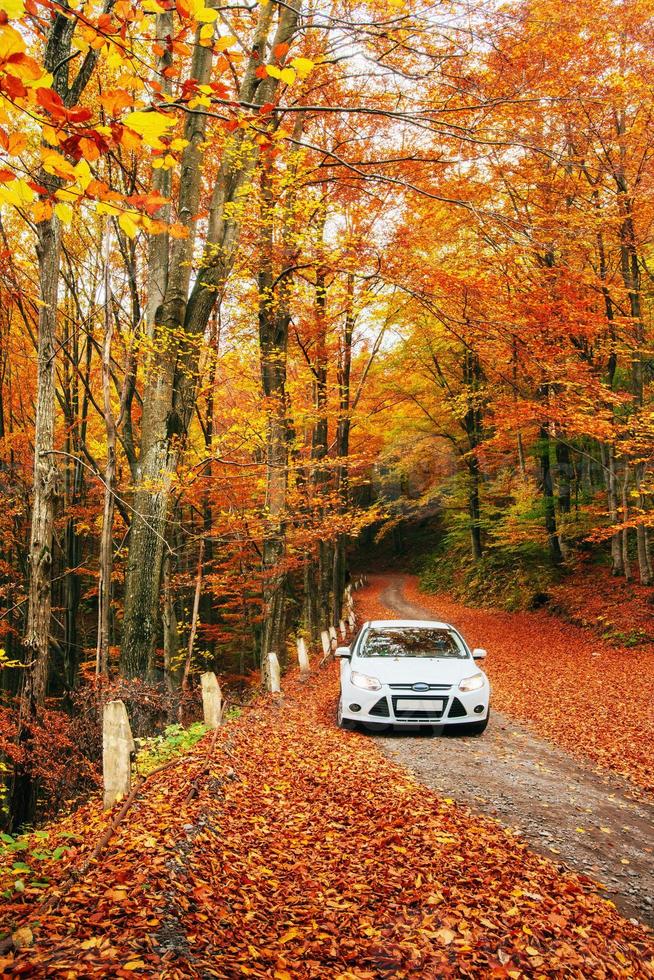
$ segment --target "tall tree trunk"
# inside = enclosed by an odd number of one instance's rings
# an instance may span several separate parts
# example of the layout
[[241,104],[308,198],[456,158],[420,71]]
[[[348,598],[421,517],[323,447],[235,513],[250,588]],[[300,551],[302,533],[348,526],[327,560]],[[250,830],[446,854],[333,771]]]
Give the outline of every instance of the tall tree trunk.
[[540,482],[544,505],[544,520],[552,562],[556,565],[562,564],[563,557],[558,537],[551,467],[549,426],[545,424],[539,428],[540,458]]
[[[607,493],[609,516],[612,524],[617,525],[618,521],[618,509],[617,478],[615,452],[615,447],[611,443],[605,448]],[[611,537],[611,550],[612,574],[616,576],[624,574],[624,567],[620,532],[616,531]]]
[[[264,616],[261,648],[262,668],[266,669],[268,653],[275,650],[281,657],[284,633],[286,575],[283,566],[286,549],[286,505],[288,474],[288,452],[289,432],[286,379],[288,332],[290,322],[289,299],[290,267],[290,251],[287,245],[282,251],[282,272],[275,278],[273,257],[274,203],[271,174],[266,165],[261,176],[262,206],[261,260],[258,278],[259,296],[259,338],[262,385],[267,411],[267,438],[265,524],[262,561]],[[288,227],[284,237],[288,240]]]
[[[629,537],[628,528],[624,525],[621,536],[622,542],[622,557],[625,579],[630,582],[632,577],[631,568],[631,562],[629,552]],[[625,460],[622,487],[622,520],[625,525],[629,518],[629,463]]]
[[[346,513],[349,502],[349,471],[348,462],[351,421],[350,415],[352,342],[355,323],[354,298],[354,275],[350,272],[347,279],[346,296],[346,312],[338,374],[339,402],[339,413],[336,436],[336,452],[338,459],[336,477],[341,513]],[[337,536],[334,548],[332,593],[332,624],[337,626],[341,618],[346,579],[346,547],[348,536],[341,530]]]
[[[34,446],[34,481],[29,550],[29,579],[27,621],[24,642],[28,658],[25,671],[19,712],[18,741],[26,748],[31,737],[31,725],[45,700],[49,661],[52,591],[52,556],[57,485],[57,472],[55,464],[56,362],[57,305],[61,258],[61,236],[58,218],[54,215],[36,225],[40,301],[39,308],[37,354],[37,383]],[[72,40],[77,21],[61,13],[55,13],[45,48],[44,67],[53,74],[53,88],[68,108],[79,102],[97,61],[97,51],[89,50],[73,83],[69,86],[69,69]],[[18,766],[14,777],[12,811],[15,826],[33,818],[36,804],[36,785],[28,771]],[[61,185],[57,178],[41,170],[37,182],[46,189],[49,198]],[[104,8],[107,13],[113,5],[113,0],[107,0]]]
[[[125,606],[121,652],[121,671],[127,676],[141,676],[153,668],[154,644],[158,629],[160,584],[171,485],[184,444],[194,407],[200,342],[232,266],[239,232],[237,199],[256,162],[256,147],[241,129],[228,140],[214,186],[209,214],[207,241],[200,269],[189,296],[194,229],[196,225],[206,121],[204,114],[188,114],[184,137],[190,142],[183,154],[178,206],[179,220],[190,230],[188,239],[175,239],[171,245],[167,283],[155,323],[155,351],[148,369],[142,424],[141,445],[125,589]],[[269,76],[261,80],[256,73],[264,62],[275,4],[260,5],[258,24],[239,95],[240,101],[262,105],[272,102],[279,81]],[[280,8],[278,26],[272,42],[273,48],[289,43],[296,29],[300,0],[294,0]],[[200,83],[209,81],[211,72],[211,48],[203,47],[197,39],[192,74]],[[179,344],[169,343],[174,334]]]
[[54,216],[37,224],[40,295],[37,365],[37,396],[34,445],[34,489],[29,554],[30,579],[29,583],[27,625],[24,642],[31,659],[25,674],[21,710],[26,716],[32,716],[45,699],[50,644],[51,596],[51,573],[57,479],[54,452],[56,395],[55,390],[55,371],[57,300],[61,245],[58,219]]
[[[315,304],[317,329],[315,351],[311,365],[314,378],[313,385],[315,419],[312,434],[311,458],[314,466],[313,482],[320,498],[327,479],[327,474],[322,462],[326,457],[328,449],[328,431],[327,382],[328,374],[326,326],[326,269],[320,264],[316,271]],[[322,630],[331,620],[332,550],[332,544],[321,535],[318,544],[317,566],[315,580],[317,587],[317,606],[319,623]],[[319,499],[319,511],[323,515],[322,505]]]
[[104,281],[104,335],[102,353],[102,377],[103,405],[107,450],[104,480],[104,499],[99,561],[97,645],[96,650],[96,675],[108,675],[110,642],[111,638],[111,584],[113,564],[113,524],[115,503],[116,449],[116,425],[111,403],[111,359],[113,327],[111,277],[110,273],[111,231],[108,223],[105,236]]
[[478,356],[470,347],[466,347],[464,352],[463,367],[463,377],[466,393],[467,407],[464,419],[464,425],[470,450],[466,455],[466,463],[468,471],[468,502],[470,521],[471,552],[474,561],[479,561],[483,551],[481,527],[480,486],[480,473],[477,449],[481,440],[481,412],[480,397],[481,367]]
[[557,464],[558,504],[560,514],[568,514],[571,510],[571,490],[573,471],[569,446],[564,442],[557,438],[555,445],[555,452]]
[[638,461],[634,466],[634,482],[638,496],[640,515],[636,530],[637,554],[640,583],[647,586],[652,583],[651,565],[646,527],[642,522],[645,505],[644,496],[642,490],[642,483],[644,471],[644,464]]

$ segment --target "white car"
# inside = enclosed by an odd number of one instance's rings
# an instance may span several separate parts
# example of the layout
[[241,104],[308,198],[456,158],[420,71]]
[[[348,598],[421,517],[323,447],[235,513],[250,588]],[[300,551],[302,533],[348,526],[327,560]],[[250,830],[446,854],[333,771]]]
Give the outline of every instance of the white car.
[[340,727],[351,728],[357,721],[370,730],[380,730],[392,726],[453,726],[462,734],[481,734],[487,727],[490,711],[490,685],[486,675],[475,663],[488,655],[484,649],[470,649],[454,626],[442,622],[410,620],[366,622],[351,647],[338,647],[334,655],[340,659],[340,697],[337,710],[337,720]]

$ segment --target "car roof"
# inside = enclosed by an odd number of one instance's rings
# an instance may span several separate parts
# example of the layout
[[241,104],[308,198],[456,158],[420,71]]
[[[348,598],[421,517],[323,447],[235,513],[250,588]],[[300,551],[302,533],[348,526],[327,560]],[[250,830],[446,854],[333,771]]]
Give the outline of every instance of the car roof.
[[396,627],[427,628],[437,628],[449,630],[455,629],[449,624],[441,621],[431,620],[413,620],[398,619],[396,620],[381,620],[369,621],[363,624],[364,626],[378,628]]

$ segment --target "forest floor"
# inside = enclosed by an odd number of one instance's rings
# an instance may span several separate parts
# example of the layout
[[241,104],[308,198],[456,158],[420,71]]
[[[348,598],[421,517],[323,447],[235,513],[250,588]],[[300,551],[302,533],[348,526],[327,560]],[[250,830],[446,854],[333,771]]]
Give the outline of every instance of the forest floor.
[[[522,835],[464,804],[460,786],[445,797],[434,792],[408,769],[379,753],[383,740],[335,727],[338,669],[332,663],[303,682],[293,673],[285,677],[283,697],[266,696],[165,770],[150,778],[102,851],[95,850],[110,821],[97,799],[50,827],[42,847],[68,846],[64,862],[43,858],[40,871],[49,888],[27,887],[7,902],[2,917],[22,947],[6,954],[0,964],[6,976],[71,978],[131,976],[357,980],[396,978],[488,977],[654,978],[654,944],[651,931],[625,918],[584,878],[566,870],[557,855],[543,856],[529,847]],[[451,742],[472,759],[485,740],[418,739],[389,741],[391,747],[410,742],[414,759],[427,748]],[[379,584],[360,596],[363,613],[379,605]],[[495,664],[501,660],[489,643]]]
[[[577,759],[565,749],[539,736],[539,711],[546,712],[546,731],[551,738],[550,715],[558,716],[559,708],[539,694],[525,702],[523,713],[533,730],[494,709],[488,730],[482,738],[438,737],[420,730],[403,736],[397,730],[376,739],[386,756],[408,767],[426,785],[516,829],[532,846],[598,881],[623,913],[654,926],[654,806],[628,781],[613,772],[583,763],[583,741]],[[369,617],[445,618],[460,626],[473,611],[456,605],[446,598],[421,595],[416,602],[416,580],[402,576],[377,576],[360,595],[360,604]],[[503,650],[502,643],[512,642],[515,633],[498,630],[493,611],[474,610],[475,622],[466,624],[473,632],[475,645],[484,645],[484,616],[493,639],[487,664],[497,702],[504,704],[514,675],[504,667],[508,657],[512,667],[514,657]],[[581,671],[577,676],[576,695],[582,705],[576,722],[579,733],[583,724],[597,725],[592,708],[594,694],[586,692]],[[573,631],[562,650],[557,649],[553,649],[538,655],[556,670],[565,672],[568,653],[576,638]],[[541,644],[547,645],[549,629],[537,629]],[[523,670],[528,675],[530,665],[526,649]],[[543,616],[538,614],[537,623],[543,626]],[[612,732],[605,731],[606,739],[612,740]]]

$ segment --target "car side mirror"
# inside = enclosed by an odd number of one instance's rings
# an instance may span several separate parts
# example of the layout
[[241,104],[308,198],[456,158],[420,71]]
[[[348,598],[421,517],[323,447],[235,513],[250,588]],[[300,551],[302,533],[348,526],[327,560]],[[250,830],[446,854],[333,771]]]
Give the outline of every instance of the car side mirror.
[[477,660],[481,660],[486,658],[488,654],[486,650],[482,648],[475,648],[472,652],[473,659]]
[[350,647],[346,646],[341,646],[336,648],[334,652],[334,657],[339,658],[351,658],[351,652]]

